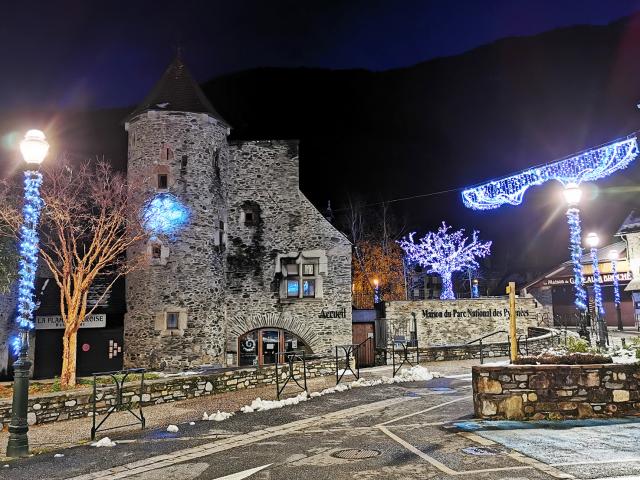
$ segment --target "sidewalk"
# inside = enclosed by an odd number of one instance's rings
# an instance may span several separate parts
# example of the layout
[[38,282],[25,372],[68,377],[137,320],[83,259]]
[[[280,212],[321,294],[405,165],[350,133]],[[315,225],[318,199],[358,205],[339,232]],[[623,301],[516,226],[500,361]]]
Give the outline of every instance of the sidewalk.
[[[147,429],[165,427],[170,424],[177,424],[200,420],[205,411],[210,414],[218,411],[229,412],[237,412],[242,406],[250,404],[257,397],[267,400],[276,400],[276,386],[253,388],[226,393],[199,397],[182,401],[150,406],[143,409]],[[30,447],[33,453],[39,453],[80,444],[90,441],[92,418],[70,420],[31,426],[29,432]],[[478,360],[467,360],[463,361],[453,361],[420,363],[431,371],[438,372],[444,376],[470,374],[470,366],[478,364]],[[319,391],[326,388],[335,386],[335,376],[331,375],[307,380],[309,392]],[[97,439],[107,436],[113,439],[122,438],[140,428],[139,424],[106,431],[98,431]],[[361,378],[378,378],[384,376],[392,377],[392,366],[387,366],[361,369]],[[136,420],[127,412],[118,412],[113,414],[103,426],[104,428],[131,423]],[[5,454],[8,432],[3,430],[0,434],[0,459]],[[295,385],[286,389],[285,396],[293,396],[300,392]],[[345,375],[342,382],[350,382],[354,380],[353,376]],[[98,422],[104,417],[99,415]]]

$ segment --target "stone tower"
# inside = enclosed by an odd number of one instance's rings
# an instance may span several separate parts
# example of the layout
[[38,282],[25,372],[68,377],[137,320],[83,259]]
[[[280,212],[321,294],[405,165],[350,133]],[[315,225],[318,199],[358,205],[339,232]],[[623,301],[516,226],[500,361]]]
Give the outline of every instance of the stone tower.
[[128,118],[125,125],[128,135],[128,178],[133,181],[143,179],[150,189],[178,201],[189,210],[188,223],[172,235],[152,238],[143,248],[147,251],[150,265],[127,276],[126,296],[128,312],[125,319],[125,366],[176,369],[205,364],[224,363],[225,334],[224,311],[224,264],[227,217],[227,202],[224,178],[228,168],[229,148],[227,142],[229,127],[212,106],[178,56],[170,65],[146,99]]

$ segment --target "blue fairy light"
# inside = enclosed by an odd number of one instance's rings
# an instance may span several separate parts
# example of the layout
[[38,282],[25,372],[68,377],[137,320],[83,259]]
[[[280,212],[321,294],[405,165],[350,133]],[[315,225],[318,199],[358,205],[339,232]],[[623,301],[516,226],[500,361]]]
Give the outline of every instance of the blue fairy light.
[[621,300],[619,288],[619,278],[617,268],[617,261],[614,259],[612,259],[611,264],[613,280],[614,296],[614,301],[616,308],[619,307]]
[[491,181],[478,186],[466,189],[462,193],[462,198],[465,206],[476,210],[487,210],[497,208],[505,204],[516,205],[521,204],[525,193],[529,187],[542,184],[550,180],[556,180],[565,185],[572,183],[579,184],[586,181],[592,181],[606,177],[619,170],[626,168],[635,158],[638,154],[638,148],[636,136],[603,146],[560,161],[529,169],[511,176]]
[[598,261],[597,253],[597,249],[594,247],[590,249],[593,268],[594,292],[594,298],[596,310],[599,315],[605,315],[605,310],[603,304],[601,285],[601,279]]
[[168,193],[160,193],[153,198],[145,207],[143,213],[143,221],[146,229],[156,235],[170,235],[175,233],[185,226],[189,219],[190,213],[188,208],[173,195]]
[[[20,255],[18,278],[17,326],[22,330],[30,330],[34,328],[33,313],[35,309],[34,290],[39,254],[37,226],[40,217],[40,213],[44,203],[40,195],[40,189],[42,182],[42,174],[37,171],[24,171],[24,194],[23,221],[20,231],[20,239],[18,247]],[[12,342],[14,353],[18,354],[22,346],[21,337],[16,337]]]
[[566,215],[570,233],[570,248],[574,277],[575,299],[574,301],[577,309],[585,313],[587,309],[587,300],[586,291],[584,287],[584,278],[581,260],[582,255],[581,236],[581,231],[579,209],[573,207],[568,209]]

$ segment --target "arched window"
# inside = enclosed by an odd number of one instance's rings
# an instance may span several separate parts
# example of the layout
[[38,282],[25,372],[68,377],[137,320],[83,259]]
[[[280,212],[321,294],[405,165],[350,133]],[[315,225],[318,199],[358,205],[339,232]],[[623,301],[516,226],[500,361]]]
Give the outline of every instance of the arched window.
[[299,351],[303,351],[307,354],[312,353],[310,347],[298,336],[288,331],[277,328],[263,328],[248,332],[238,338],[238,366],[248,366],[252,365],[259,366],[273,364],[277,363],[282,363],[286,361],[286,352]]

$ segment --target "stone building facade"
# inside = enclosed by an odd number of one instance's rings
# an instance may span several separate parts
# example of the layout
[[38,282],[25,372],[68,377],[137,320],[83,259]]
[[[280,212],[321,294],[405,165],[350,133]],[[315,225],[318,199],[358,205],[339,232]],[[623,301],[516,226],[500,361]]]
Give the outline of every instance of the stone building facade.
[[260,141],[228,142],[230,128],[205,97],[179,58],[175,59],[146,100],[127,118],[128,146],[128,175],[131,180],[143,178],[149,189],[182,205],[190,213],[186,224],[170,235],[159,235],[139,247],[146,250],[151,264],[127,276],[127,314],[125,320],[125,366],[178,369],[204,365],[263,365],[284,358],[276,352],[305,349],[308,353],[327,353],[334,345],[351,343],[351,244],[320,214],[299,190],[299,162],[297,141]]

